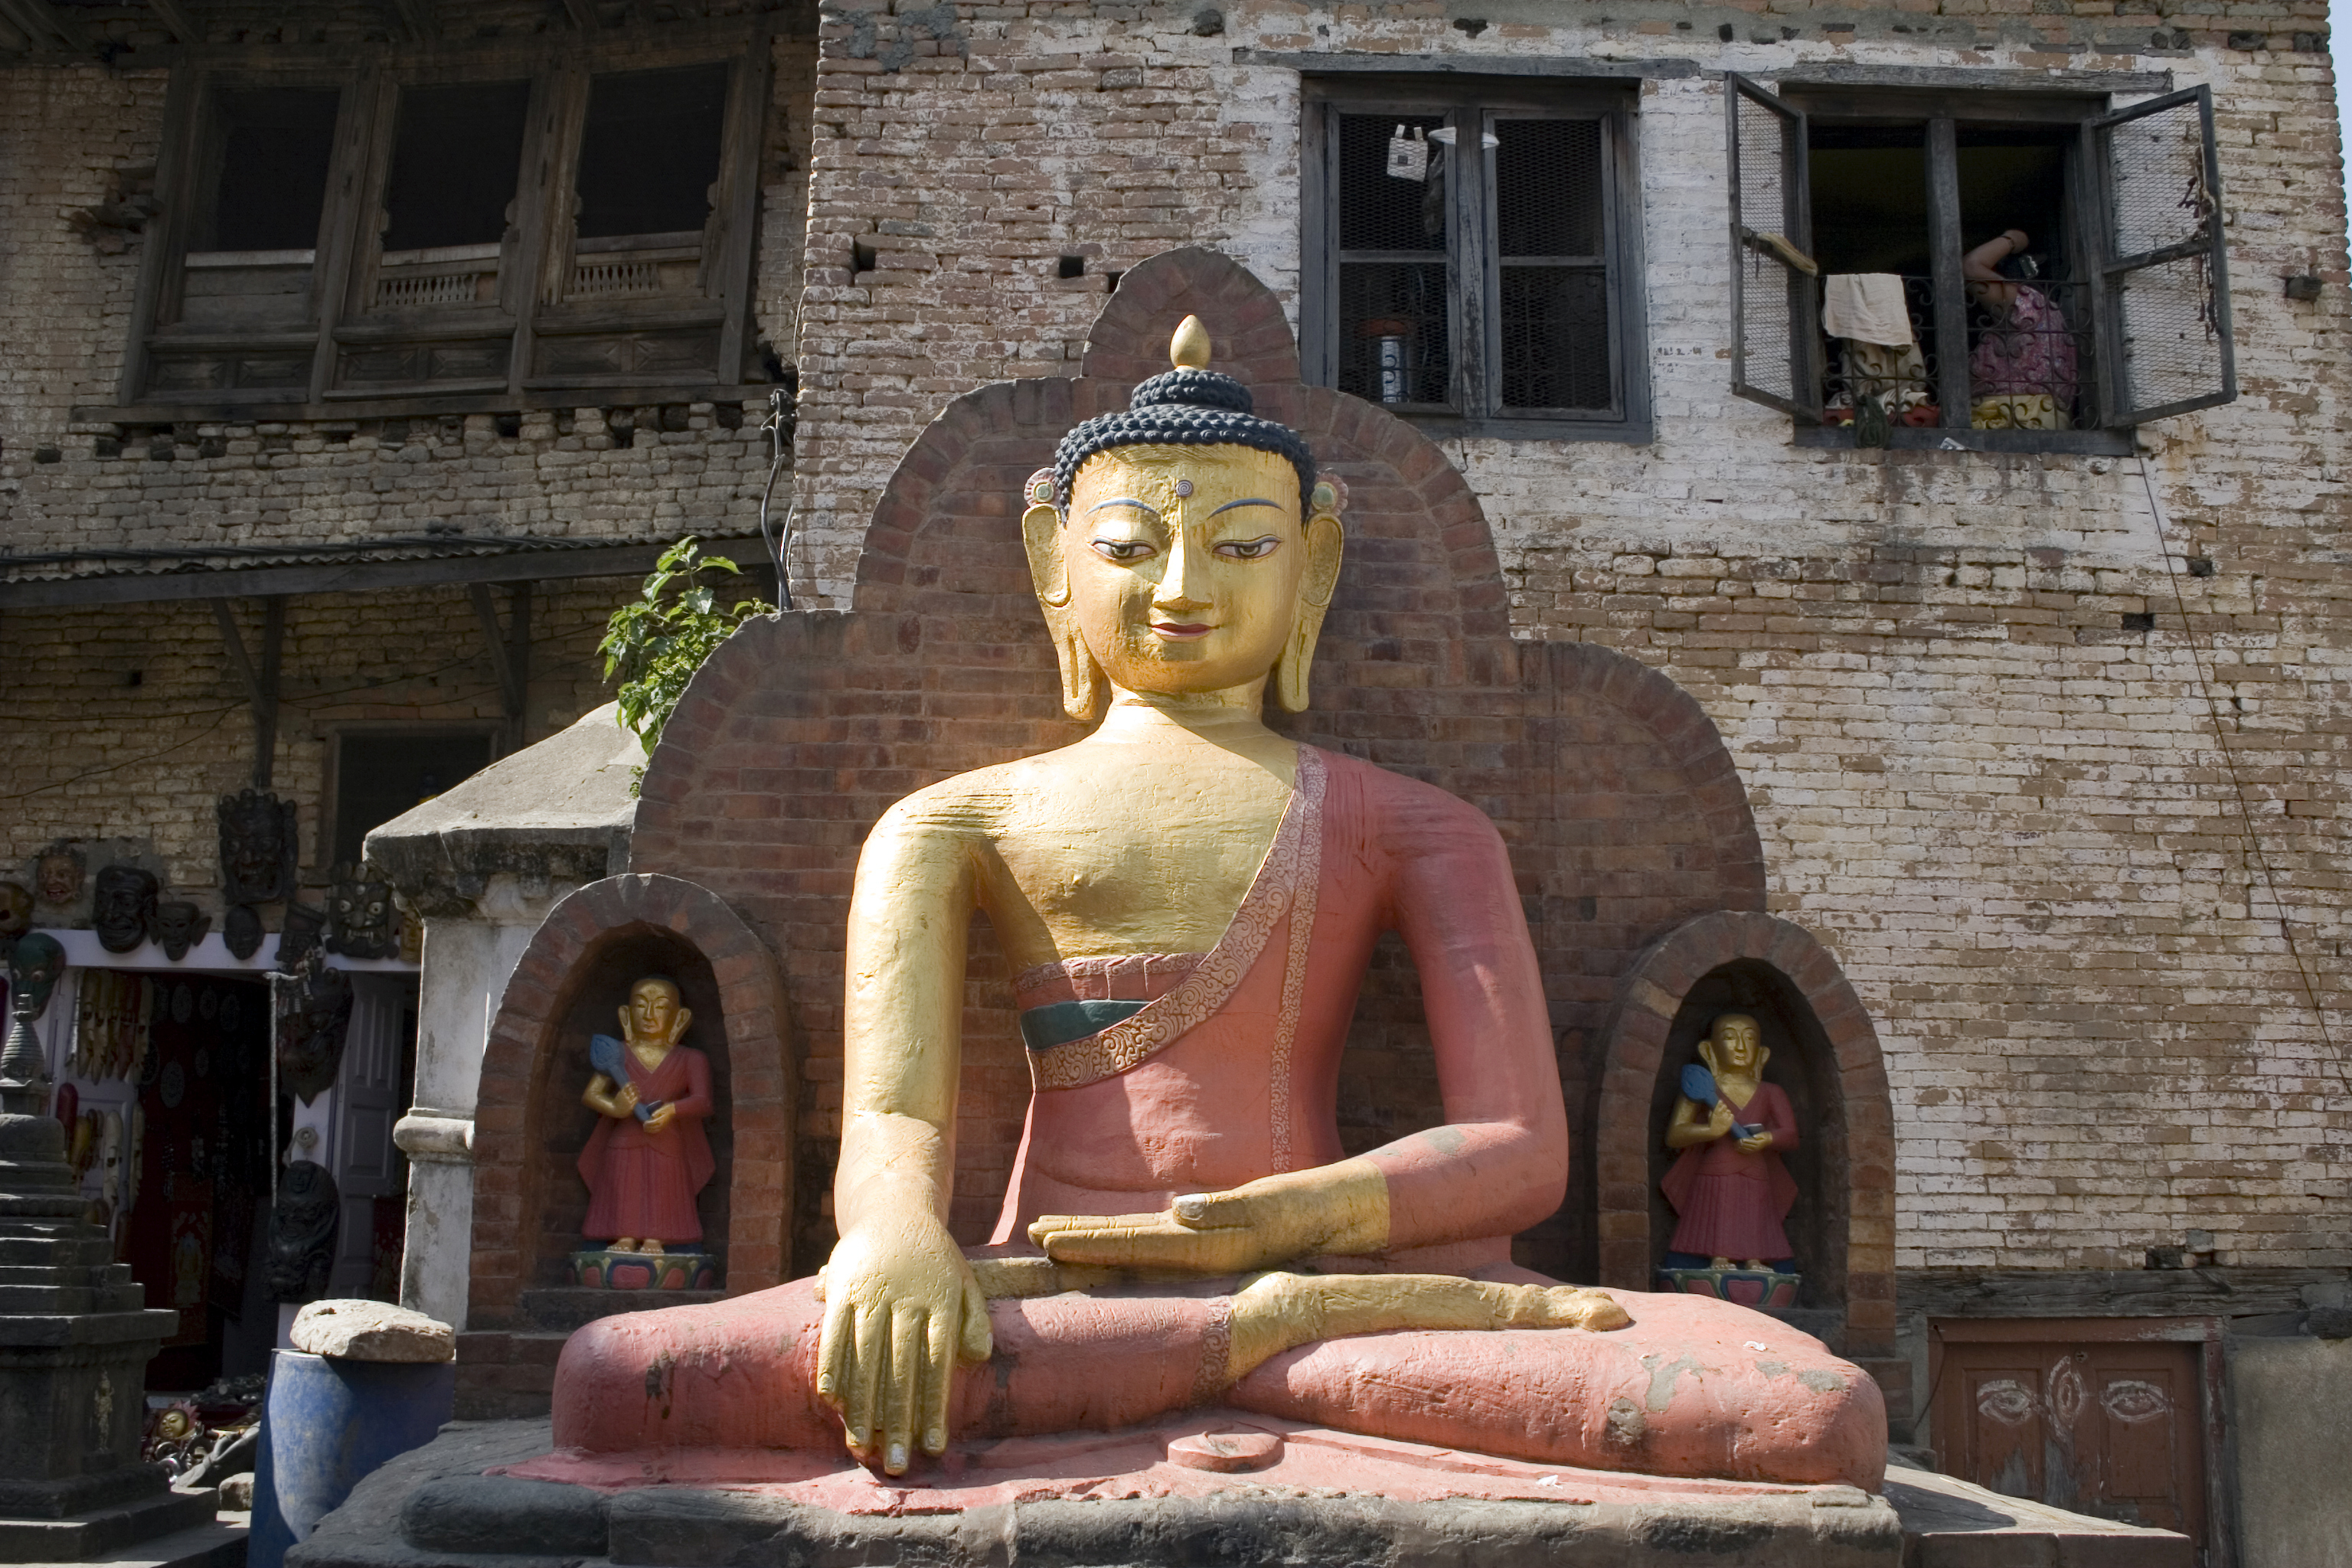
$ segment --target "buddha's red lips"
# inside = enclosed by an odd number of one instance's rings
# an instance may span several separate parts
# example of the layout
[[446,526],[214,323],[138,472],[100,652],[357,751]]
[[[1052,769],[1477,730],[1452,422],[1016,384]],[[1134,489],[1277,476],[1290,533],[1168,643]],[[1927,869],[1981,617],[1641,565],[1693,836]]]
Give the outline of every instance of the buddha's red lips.
[[1190,639],[1206,636],[1214,628],[1208,624],[1186,623],[1154,622],[1151,626],[1154,632],[1163,637]]

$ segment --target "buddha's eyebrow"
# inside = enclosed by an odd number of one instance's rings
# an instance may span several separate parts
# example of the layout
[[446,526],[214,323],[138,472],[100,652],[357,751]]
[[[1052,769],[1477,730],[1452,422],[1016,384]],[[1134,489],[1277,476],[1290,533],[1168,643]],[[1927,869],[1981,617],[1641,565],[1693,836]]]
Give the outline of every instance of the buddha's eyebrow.
[[1138,500],[1130,498],[1114,498],[1098,502],[1088,509],[1089,514],[1111,507],[1124,506],[1135,508],[1156,518],[1160,515],[1155,509]]
[[1277,504],[1268,500],[1255,498],[1246,498],[1230,501],[1214,510],[1211,515],[1217,515],[1226,510],[1246,506],[1260,506],[1274,507]]

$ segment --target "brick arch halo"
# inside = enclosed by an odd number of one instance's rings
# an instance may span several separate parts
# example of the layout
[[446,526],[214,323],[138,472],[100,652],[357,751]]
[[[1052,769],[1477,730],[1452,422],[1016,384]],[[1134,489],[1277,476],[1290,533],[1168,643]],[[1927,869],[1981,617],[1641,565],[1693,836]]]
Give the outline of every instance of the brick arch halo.
[[1651,1105],[1672,1026],[1685,999],[1702,979],[1728,964],[1753,961],[1778,972],[1810,1011],[1827,1042],[1846,1125],[1846,1354],[1869,1358],[1891,1353],[1895,1324],[1893,1115],[1884,1058],[1871,1018],[1832,953],[1805,928],[1765,913],[1717,911],[1685,921],[1643,950],[1620,978],[1604,1035],[1603,1074],[1596,1127],[1601,1283],[1622,1289],[1649,1289],[1653,1260],[1649,1200]]
[[786,1226],[791,1210],[795,1072],[791,1064],[782,969],[771,949],[731,906],[698,884],[675,876],[637,873],[605,878],[576,889],[553,906],[529,942],[500,999],[482,1059],[475,1131],[475,1181],[469,1320],[476,1328],[498,1328],[517,1318],[533,1247],[530,1153],[541,1137],[539,1119],[547,1080],[563,1042],[558,1038],[580,976],[600,953],[633,932],[672,932],[698,949],[709,964],[719,994],[729,1057],[733,1145],[725,1287],[730,1296],[782,1283],[789,1262]]

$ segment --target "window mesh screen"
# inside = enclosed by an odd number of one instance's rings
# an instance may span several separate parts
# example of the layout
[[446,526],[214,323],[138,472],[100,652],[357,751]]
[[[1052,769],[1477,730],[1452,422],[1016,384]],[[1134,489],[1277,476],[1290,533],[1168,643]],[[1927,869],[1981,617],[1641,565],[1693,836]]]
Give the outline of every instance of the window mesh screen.
[[1738,102],[1740,189],[1739,221],[1747,227],[1761,234],[1785,234],[1787,228],[1785,163],[1783,153],[1787,127],[1775,112],[1743,97]]
[[212,200],[199,212],[187,248],[195,252],[310,250],[317,245],[340,98],[337,89],[268,89],[224,90],[217,99],[218,137]]
[[579,198],[578,235],[582,239],[701,230],[709,216],[710,189],[719,175],[728,68],[714,66],[599,76],[593,81],[582,140],[576,186]]
[[1613,403],[1609,292],[1604,262],[1605,227],[1601,127],[1596,120],[1496,120],[1495,176],[1500,403],[1507,409],[1605,409]]
[[1600,258],[1604,237],[1601,124],[1590,120],[1508,120],[1496,121],[1496,226],[1499,253],[1506,263],[1519,258]]
[[2176,110],[2158,112],[2113,127],[2108,133],[2116,256],[2126,258],[2190,238],[2198,232],[2210,208],[2205,187],[2200,117],[2194,104],[2183,104]]
[[504,237],[507,207],[515,195],[530,94],[528,81],[492,84],[404,88],[400,93],[397,133],[384,202],[389,220],[383,241],[386,251],[496,243]]
[[1764,393],[1794,400],[1793,342],[1788,268],[1758,251],[1743,246],[1740,255],[1743,288],[1741,298],[1746,382]]
[[2223,382],[2222,344],[2213,321],[2209,259],[2202,254],[2125,273],[2118,285],[2126,400],[2132,408],[2154,408],[2207,395]]
[[1337,230],[1339,237],[1338,381],[1340,389],[1382,404],[1444,407],[1451,402],[1449,175],[1451,151],[1431,143],[1426,180],[1403,179],[1389,173],[1390,144],[1400,126],[1426,132],[1444,126],[1443,115],[1341,115],[1339,119]]

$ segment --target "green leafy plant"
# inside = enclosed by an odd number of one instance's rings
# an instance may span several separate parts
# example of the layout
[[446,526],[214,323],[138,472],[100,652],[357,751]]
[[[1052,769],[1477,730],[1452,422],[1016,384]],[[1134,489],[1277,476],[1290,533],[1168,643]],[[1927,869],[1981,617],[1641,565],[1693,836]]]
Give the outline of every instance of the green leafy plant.
[[769,606],[755,599],[720,607],[715,584],[701,580],[706,573],[740,574],[736,562],[723,557],[702,557],[697,539],[689,534],[666,551],[644,584],[640,598],[614,611],[597,651],[604,656],[605,679],[618,679],[618,722],[638,734],[649,754],[696,670],[743,621],[766,612]]

